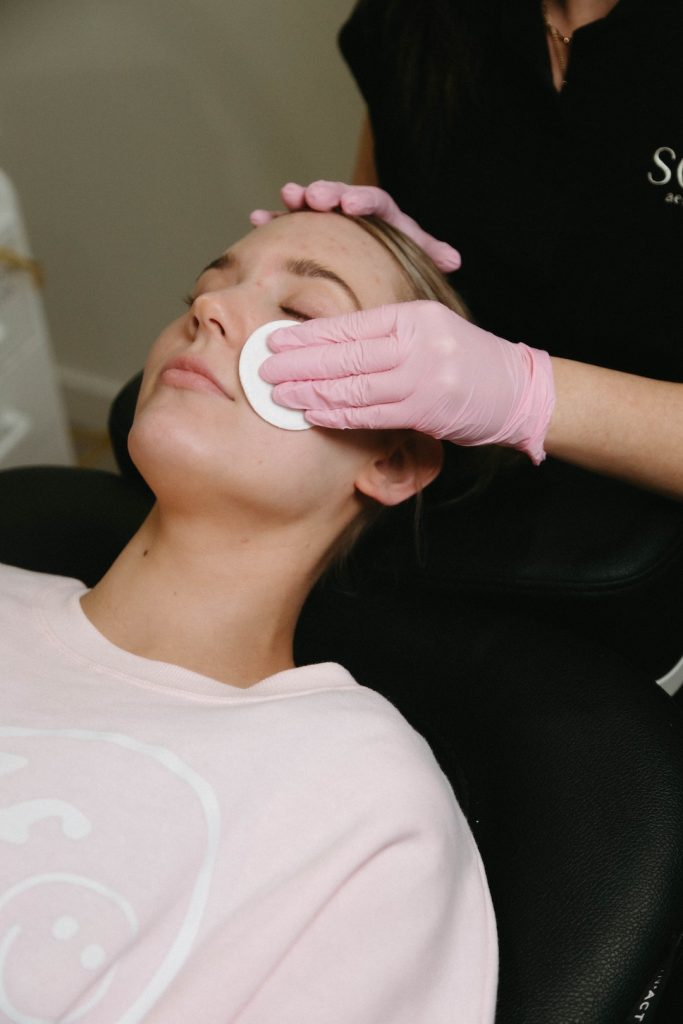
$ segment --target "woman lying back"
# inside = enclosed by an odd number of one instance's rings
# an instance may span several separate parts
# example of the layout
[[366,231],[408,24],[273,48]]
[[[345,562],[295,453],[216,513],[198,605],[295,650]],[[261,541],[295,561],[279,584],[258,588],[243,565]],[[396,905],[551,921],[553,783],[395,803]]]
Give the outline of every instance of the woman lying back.
[[482,864],[461,810],[427,745],[384,698],[359,684],[336,663],[294,667],[291,644],[299,609],[330,558],[379,507],[395,506],[428,484],[442,464],[439,441],[408,431],[280,430],[255,415],[239,385],[238,360],[245,338],[269,320],[325,317],[413,298],[456,299],[423,256],[393,231],[333,214],[296,213],[254,230],[199,275],[186,312],[163,331],[149,353],[129,445],[132,457],[157,498],[150,515],[100,582],[90,592],[78,581],[3,567],[0,571],[0,659],[4,667],[0,865],[3,946],[0,1003],[7,1020],[228,1024],[491,1024],[495,1004],[497,953],[495,925]]

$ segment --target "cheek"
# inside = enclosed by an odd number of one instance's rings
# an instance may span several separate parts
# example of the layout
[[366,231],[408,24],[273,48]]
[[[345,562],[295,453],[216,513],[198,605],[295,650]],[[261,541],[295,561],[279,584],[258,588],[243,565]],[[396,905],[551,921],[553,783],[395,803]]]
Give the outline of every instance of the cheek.
[[256,499],[284,518],[295,518],[317,509],[331,507],[353,493],[352,472],[321,431],[287,431],[276,428],[259,420],[252,420],[241,432],[235,444],[228,442],[225,475],[244,497]]
[[337,445],[331,432],[318,429],[306,431],[287,431],[278,429],[252,416],[237,437],[227,439],[220,470],[216,469],[216,483],[220,475],[222,492],[238,504],[258,511],[263,520],[277,524],[307,520],[336,521],[340,515],[343,519],[355,503],[354,481],[362,458],[349,447]]
[[362,444],[353,442],[351,435],[317,428],[303,433],[278,431],[281,437],[272,439],[268,458],[271,462],[271,480],[276,481],[279,492],[292,508],[301,511],[324,511],[332,515],[350,502],[356,503],[355,480],[371,456]]

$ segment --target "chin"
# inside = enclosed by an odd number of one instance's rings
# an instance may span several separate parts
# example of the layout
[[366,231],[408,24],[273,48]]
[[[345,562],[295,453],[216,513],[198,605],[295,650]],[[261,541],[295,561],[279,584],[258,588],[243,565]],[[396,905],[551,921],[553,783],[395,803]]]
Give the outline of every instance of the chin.
[[190,489],[196,496],[197,488],[205,485],[208,472],[206,446],[198,432],[193,432],[164,410],[146,409],[136,417],[128,437],[128,450],[134,464],[147,484],[158,498],[166,490]]

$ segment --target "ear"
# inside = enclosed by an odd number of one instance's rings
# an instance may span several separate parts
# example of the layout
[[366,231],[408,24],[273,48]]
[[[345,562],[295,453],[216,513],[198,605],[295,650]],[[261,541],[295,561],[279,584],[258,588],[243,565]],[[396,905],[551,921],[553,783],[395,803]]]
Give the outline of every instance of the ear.
[[411,431],[393,435],[388,445],[363,468],[355,480],[356,489],[384,506],[394,506],[406,500],[425,488],[440,472],[443,462],[443,450],[441,442],[427,435]]

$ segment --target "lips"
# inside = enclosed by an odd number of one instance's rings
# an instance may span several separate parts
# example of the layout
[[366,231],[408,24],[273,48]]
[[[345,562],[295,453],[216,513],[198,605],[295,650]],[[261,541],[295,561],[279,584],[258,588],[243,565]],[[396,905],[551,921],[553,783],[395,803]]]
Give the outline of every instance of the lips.
[[218,394],[234,402],[234,397],[202,361],[193,356],[184,355],[174,359],[165,365],[159,376],[160,381],[169,386]]

